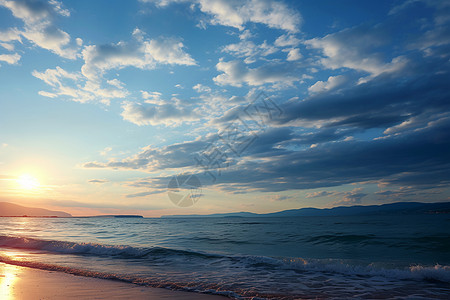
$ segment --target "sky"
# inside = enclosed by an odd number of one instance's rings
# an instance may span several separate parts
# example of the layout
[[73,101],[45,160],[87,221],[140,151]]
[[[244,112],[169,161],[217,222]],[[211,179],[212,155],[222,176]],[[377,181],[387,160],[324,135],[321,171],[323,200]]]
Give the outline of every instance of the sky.
[[344,205],[370,205],[406,201],[434,202],[450,201],[450,1],[418,0],[376,1],[162,0],[91,1],[0,0],[0,201],[65,211],[75,215],[118,214],[138,214],[150,217],[173,214],[201,214],[244,211],[263,213],[303,207],[332,207]]

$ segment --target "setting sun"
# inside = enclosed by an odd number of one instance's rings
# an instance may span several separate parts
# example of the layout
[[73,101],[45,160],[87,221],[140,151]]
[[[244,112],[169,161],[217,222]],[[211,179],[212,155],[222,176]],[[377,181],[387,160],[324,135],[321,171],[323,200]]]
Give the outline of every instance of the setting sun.
[[37,189],[40,185],[39,181],[34,177],[28,174],[24,174],[17,178],[17,183],[24,189],[30,190]]

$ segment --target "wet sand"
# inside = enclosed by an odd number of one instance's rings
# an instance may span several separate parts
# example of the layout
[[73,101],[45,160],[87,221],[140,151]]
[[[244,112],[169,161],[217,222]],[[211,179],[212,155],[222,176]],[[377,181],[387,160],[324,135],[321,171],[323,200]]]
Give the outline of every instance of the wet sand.
[[31,299],[181,299],[193,300],[196,299],[202,300],[215,299],[219,300],[224,299],[228,299],[226,297],[178,291],[174,291],[161,288],[154,288],[141,286],[117,281],[77,276],[60,272],[47,271],[23,267],[0,263],[0,299],[5,300],[22,299],[26,300]]

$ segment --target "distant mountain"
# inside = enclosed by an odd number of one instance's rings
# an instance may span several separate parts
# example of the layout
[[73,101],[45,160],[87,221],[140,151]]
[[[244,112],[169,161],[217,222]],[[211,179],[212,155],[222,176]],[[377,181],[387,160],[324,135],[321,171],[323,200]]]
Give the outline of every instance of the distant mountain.
[[175,215],[161,216],[164,218],[181,218],[204,217],[290,217],[313,216],[340,216],[363,215],[392,214],[425,214],[450,213],[450,202],[425,203],[411,202],[398,202],[389,204],[364,206],[343,206],[326,209],[310,208],[306,208],[287,210],[273,213],[259,214],[247,212],[227,213],[203,215]]
[[200,215],[196,214],[192,215],[166,215],[160,216],[163,218],[169,218],[188,217],[225,217],[229,218],[234,217],[257,217],[264,216],[266,215],[247,212],[237,212],[233,213],[221,213],[204,215]]
[[4,217],[8,216],[12,216],[16,217],[20,216],[41,217],[73,217],[69,214],[64,212],[58,211],[53,211],[45,209],[39,208],[32,208],[6,202],[0,202],[0,216]]
[[139,215],[96,215],[98,216],[94,216],[80,217],[81,218],[143,218],[143,216]]

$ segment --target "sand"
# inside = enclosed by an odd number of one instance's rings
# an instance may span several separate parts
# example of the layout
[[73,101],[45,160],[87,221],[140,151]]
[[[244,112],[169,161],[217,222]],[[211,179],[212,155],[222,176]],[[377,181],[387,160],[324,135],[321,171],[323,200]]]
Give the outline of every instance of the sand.
[[166,290],[168,289],[145,287],[133,284],[110,280],[91,278],[73,275],[60,272],[54,272],[16,266],[0,263],[0,299],[4,300],[29,299],[138,299],[183,299],[216,300],[226,299],[226,297],[187,292]]

